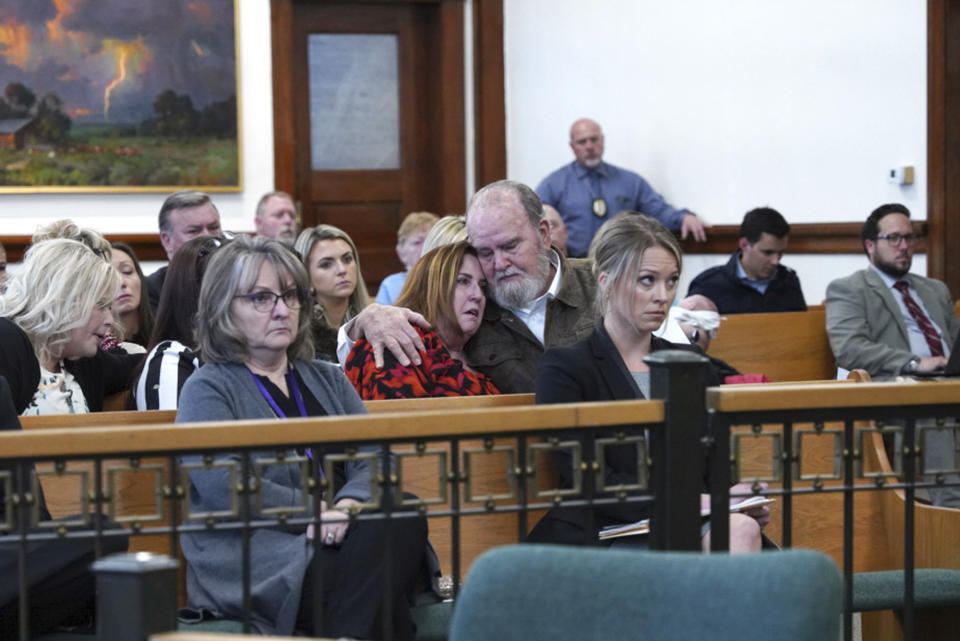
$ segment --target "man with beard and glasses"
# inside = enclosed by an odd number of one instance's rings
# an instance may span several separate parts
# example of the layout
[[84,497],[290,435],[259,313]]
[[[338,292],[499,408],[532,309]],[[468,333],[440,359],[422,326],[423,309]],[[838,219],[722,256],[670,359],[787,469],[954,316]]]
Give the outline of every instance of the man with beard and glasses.
[[[477,251],[481,268],[488,283],[488,301],[480,327],[464,348],[469,367],[488,375],[502,393],[533,392],[538,363],[546,347],[569,345],[589,335],[597,321],[593,305],[596,287],[588,260],[562,258],[550,245],[550,226],[543,216],[542,203],[534,191],[524,184],[503,180],[486,186],[472,197],[466,215],[468,238]],[[383,366],[383,349],[389,349],[403,365],[418,361],[422,345],[410,323],[428,327],[421,316],[405,309],[372,304],[361,312],[341,333],[341,338],[357,339],[363,335],[373,346],[377,367]],[[349,342],[341,340],[338,355],[349,351]]]
[[839,366],[846,369],[866,369],[875,380],[921,372],[933,372],[944,367],[960,327],[947,286],[940,281],[909,273],[917,238],[910,224],[908,208],[900,204],[886,204],[871,212],[861,231],[862,244],[871,264],[868,268],[834,281],[828,285],[826,303],[826,324],[831,346]]
[[[880,206],[870,214],[861,231],[861,240],[871,266],[849,276],[835,280],[828,286],[826,302],[826,325],[831,346],[839,367],[846,369],[865,368],[875,380],[891,379],[897,376],[938,371],[945,366],[960,329],[948,288],[943,282],[909,273],[917,237],[909,221],[909,210],[900,203]],[[926,436],[926,469],[952,469],[956,468],[953,431],[948,430],[929,430]],[[960,503],[960,487],[930,489],[930,498],[935,505],[956,506]]]

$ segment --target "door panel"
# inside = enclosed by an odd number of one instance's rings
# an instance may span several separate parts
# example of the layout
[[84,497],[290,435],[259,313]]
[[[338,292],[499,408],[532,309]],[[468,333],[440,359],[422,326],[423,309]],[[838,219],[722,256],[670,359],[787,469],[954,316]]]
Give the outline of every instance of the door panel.
[[[302,203],[303,227],[325,222],[345,229],[358,245],[363,273],[373,293],[383,277],[402,268],[394,252],[397,228],[407,212],[423,210],[444,214],[462,213],[466,201],[463,113],[463,8],[460,0],[379,3],[357,2],[325,3],[274,0],[274,73],[290,76],[275,80],[275,126],[277,133],[277,186],[287,188]],[[335,157],[344,157],[348,166],[356,166],[355,157],[373,158],[364,164],[377,167],[400,165],[395,169],[314,169],[312,150],[325,144]],[[372,145],[379,141],[390,141],[392,120],[396,120],[400,153],[341,149],[342,144]],[[396,97],[390,101],[389,74],[390,44],[395,37]],[[320,120],[320,114],[326,114],[320,125],[335,121],[318,145],[311,140],[311,126]],[[345,104],[353,115],[368,115],[366,120],[344,122],[335,116]],[[313,35],[314,61],[325,61],[311,70],[309,38]],[[352,39],[337,38],[337,34],[369,34],[375,37]],[[311,84],[315,106],[323,104],[325,108],[311,112]],[[276,42],[285,25],[288,43]],[[371,42],[369,57],[358,45]],[[392,105],[397,110],[394,116],[383,112]],[[354,81],[360,76],[369,80],[365,86]],[[289,56],[276,50],[288,46]]]

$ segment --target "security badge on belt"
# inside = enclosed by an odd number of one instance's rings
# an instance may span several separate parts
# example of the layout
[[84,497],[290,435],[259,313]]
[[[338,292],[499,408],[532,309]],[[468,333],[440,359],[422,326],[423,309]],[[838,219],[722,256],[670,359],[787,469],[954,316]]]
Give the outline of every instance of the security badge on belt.
[[595,215],[599,218],[603,218],[607,214],[608,210],[607,204],[604,199],[598,197],[593,201],[592,206],[592,210]]

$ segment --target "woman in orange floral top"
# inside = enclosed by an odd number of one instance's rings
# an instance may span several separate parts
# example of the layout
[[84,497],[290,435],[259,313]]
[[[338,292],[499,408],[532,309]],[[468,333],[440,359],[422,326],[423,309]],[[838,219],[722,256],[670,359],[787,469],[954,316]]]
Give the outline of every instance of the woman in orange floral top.
[[480,326],[485,307],[485,281],[473,248],[464,242],[439,247],[425,254],[411,269],[400,295],[394,304],[420,312],[434,327],[428,331],[417,328],[426,348],[420,365],[403,366],[387,353],[383,369],[376,369],[372,348],[366,340],[360,340],[354,346],[345,364],[346,375],[364,400],[403,398],[495,394],[499,392],[488,377],[471,369],[466,363],[463,353],[464,345]]

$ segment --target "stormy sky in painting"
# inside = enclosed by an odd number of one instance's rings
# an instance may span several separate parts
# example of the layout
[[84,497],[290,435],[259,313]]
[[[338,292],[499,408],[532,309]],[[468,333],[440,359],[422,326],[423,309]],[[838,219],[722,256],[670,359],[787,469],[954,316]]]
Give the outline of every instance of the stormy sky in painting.
[[236,93],[233,0],[1,0],[0,5],[0,91],[11,82],[22,82],[40,98],[51,91],[63,100],[63,110],[77,123],[136,123],[153,115],[152,102],[166,88],[190,96],[197,110]]

